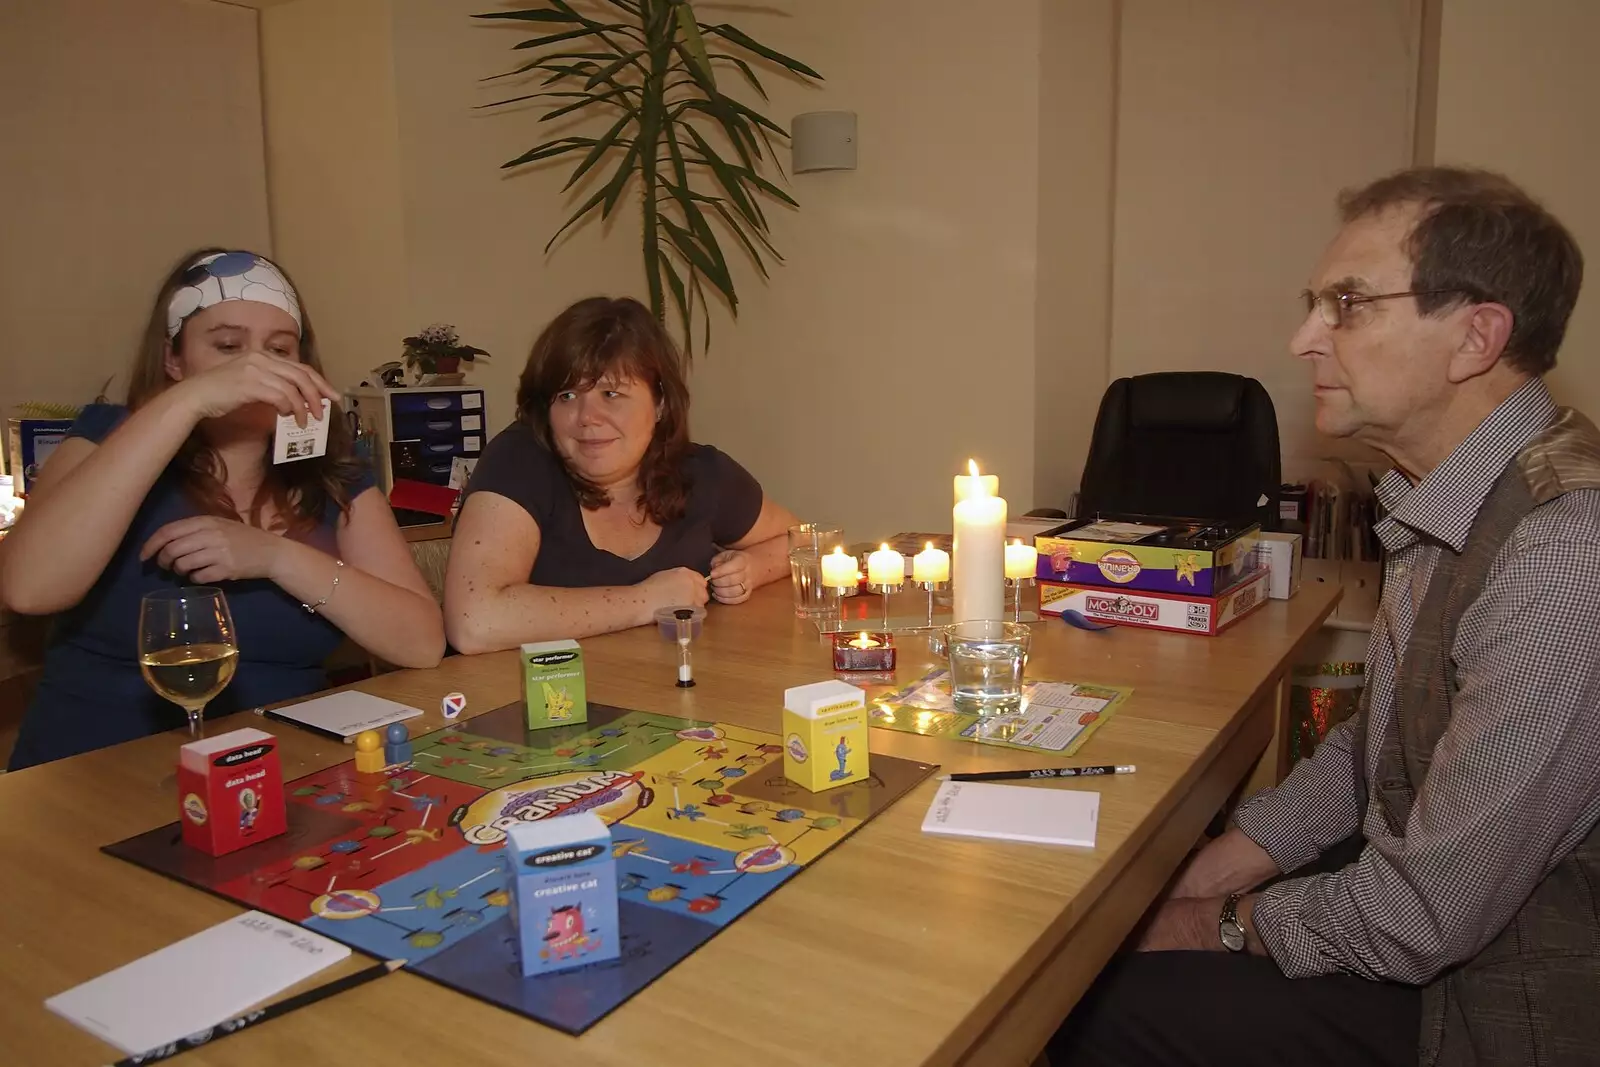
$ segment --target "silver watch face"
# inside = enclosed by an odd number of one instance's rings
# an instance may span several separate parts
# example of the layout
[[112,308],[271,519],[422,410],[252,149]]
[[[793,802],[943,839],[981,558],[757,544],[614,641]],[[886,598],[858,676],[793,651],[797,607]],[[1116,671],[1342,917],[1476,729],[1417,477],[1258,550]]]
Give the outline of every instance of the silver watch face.
[[1223,922],[1220,927],[1220,936],[1225,947],[1231,952],[1241,952],[1245,947],[1245,937],[1241,926],[1235,922]]

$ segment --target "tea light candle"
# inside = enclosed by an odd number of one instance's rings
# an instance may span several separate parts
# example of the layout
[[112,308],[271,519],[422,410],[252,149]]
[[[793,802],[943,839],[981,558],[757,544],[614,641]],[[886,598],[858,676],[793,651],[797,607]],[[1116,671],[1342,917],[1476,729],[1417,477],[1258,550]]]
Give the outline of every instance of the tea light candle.
[[822,584],[829,588],[852,588],[858,584],[858,565],[855,557],[845,554],[842,546],[836,546],[833,552],[820,558]]
[[953,510],[952,615],[955,622],[1003,619],[1005,563],[1004,556],[1004,533],[1007,509],[1006,501],[989,491],[999,485],[995,476],[980,477],[976,463],[969,460],[970,477],[957,483],[970,494],[956,503]]
[[905,578],[904,556],[883,543],[879,550],[869,555],[867,575],[869,583],[874,585],[897,586],[903,583]]
[[1018,541],[1004,548],[1004,574],[1007,579],[1035,578],[1037,570],[1037,550],[1033,547]]
[[920,583],[947,582],[950,576],[950,557],[947,552],[933,547],[930,541],[923,551],[916,554],[913,558],[913,580]]
[[832,658],[835,671],[893,672],[896,666],[896,650],[892,632],[874,632],[862,631],[853,637],[843,633],[835,633],[832,637]]

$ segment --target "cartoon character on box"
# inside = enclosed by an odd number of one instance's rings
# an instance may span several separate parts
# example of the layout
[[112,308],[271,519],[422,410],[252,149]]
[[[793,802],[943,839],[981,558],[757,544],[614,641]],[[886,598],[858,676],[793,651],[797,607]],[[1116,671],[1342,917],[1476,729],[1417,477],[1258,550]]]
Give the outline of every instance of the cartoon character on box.
[[576,904],[553,908],[544,937],[546,948],[540,952],[541,958],[569,959],[597,950],[601,944],[600,937],[591,938],[587,935],[581,907]]
[[259,813],[259,799],[253,789],[245,788],[239,793],[240,815],[239,827],[241,831],[249,832],[253,826]]
[[830,779],[837,780],[848,777],[847,763],[848,757],[851,751],[844,737],[841,737],[836,746],[834,754],[838,764],[838,769],[830,774]]
[[572,716],[574,705],[573,699],[565,686],[559,688],[553,687],[547,682],[542,682],[544,698],[549,720],[560,721],[569,720]]

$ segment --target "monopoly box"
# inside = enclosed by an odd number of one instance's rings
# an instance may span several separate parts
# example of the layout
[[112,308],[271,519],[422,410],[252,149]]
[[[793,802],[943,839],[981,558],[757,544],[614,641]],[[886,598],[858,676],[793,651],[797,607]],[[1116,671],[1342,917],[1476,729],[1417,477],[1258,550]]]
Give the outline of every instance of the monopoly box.
[[1044,581],[1039,582],[1040,613],[1059,615],[1070,609],[1090,619],[1126,625],[1211,635],[1218,633],[1266,602],[1270,575],[1267,569],[1258,569],[1219,597],[1190,596]]
[[1119,519],[1100,517],[1053,536],[1037,536],[1034,544],[1038,552],[1037,577],[1044,581],[1068,584],[1106,586],[1188,596],[1213,597],[1225,592],[1254,572],[1259,525],[1232,526],[1177,519]]

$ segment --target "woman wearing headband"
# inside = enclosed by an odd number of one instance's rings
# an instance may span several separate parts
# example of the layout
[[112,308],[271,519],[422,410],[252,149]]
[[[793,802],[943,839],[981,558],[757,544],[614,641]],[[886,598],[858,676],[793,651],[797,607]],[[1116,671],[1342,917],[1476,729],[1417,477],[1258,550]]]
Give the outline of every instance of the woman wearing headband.
[[488,445],[467,488],[452,544],[445,591],[446,624],[452,645],[461,652],[484,652],[552,638],[579,637],[647,624],[661,607],[704,605],[710,595],[725,604],[742,603],[757,587],[786,573],[786,528],[795,522],[736,461],[712,447],[689,442],[687,391],[674,342],[647,309],[634,300],[597,297],[577,302],[552,321],[536,340],[518,386],[517,420]]
[[38,689],[23,722],[11,763],[12,770],[181,726],[186,716],[147,688],[139,672],[136,648],[140,600],[149,591],[187,585],[217,585],[227,593],[241,653],[234,680],[207,708],[217,715],[307,695],[327,685],[321,665],[346,634],[374,655],[400,666],[433,666],[444,648],[441,616],[381,493],[354,457],[343,417],[331,406],[326,455],[273,465],[270,452],[280,414],[303,425],[339,396],[321,374],[314,334],[288,278],[272,262],[248,252],[209,250],[187,256],[162,285],[133,369],[127,406],[87,406],[30,487],[29,507],[0,548],[0,591],[10,609],[27,614],[59,613]]

